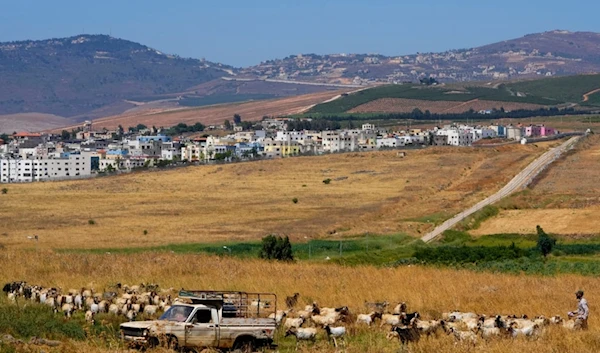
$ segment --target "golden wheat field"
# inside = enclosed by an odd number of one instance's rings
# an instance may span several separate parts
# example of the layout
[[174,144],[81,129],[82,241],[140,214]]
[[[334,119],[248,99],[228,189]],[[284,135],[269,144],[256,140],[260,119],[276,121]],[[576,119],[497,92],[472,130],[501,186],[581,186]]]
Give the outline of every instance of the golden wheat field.
[[554,162],[552,166],[544,171],[532,185],[525,191],[500,202],[501,207],[508,208],[497,216],[482,223],[481,227],[471,233],[476,235],[502,233],[529,233],[538,224],[544,224],[544,229],[552,233],[570,235],[594,235],[600,233],[600,220],[594,216],[600,211],[600,183],[600,136],[592,135],[587,137],[562,158]]
[[[337,154],[313,157],[300,157],[244,163],[180,168],[175,170],[148,172],[75,181],[7,185],[8,192],[0,196],[0,214],[2,226],[0,230],[0,243],[6,247],[71,248],[106,248],[256,239],[271,233],[285,234],[294,240],[325,237],[332,233],[337,237],[364,233],[391,234],[402,232],[416,236],[423,234],[434,225],[421,218],[442,213],[451,215],[476,202],[500,188],[521,169],[556,142],[536,145],[516,145],[485,149],[462,148],[431,148],[420,150],[409,150],[404,158],[397,157],[396,151]],[[38,234],[39,242],[32,242],[26,237]],[[332,179],[328,186],[322,182],[326,179]]]
[[[181,255],[166,253],[151,253],[124,255],[67,254],[44,250],[5,250],[0,253],[0,281],[25,280],[32,284],[67,288],[91,287],[98,291],[118,281],[132,285],[142,282],[157,282],[163,287],[194,289],[227,289],[275,292],[278,296],[278,303],[282,306],[284,297],[298,291],[301,295],[298,306],[316,301],[322,305],[333,306],[348,305],[353,313],[366,312],[364,301],[406,301],[410,311],[418,311],[426,318],[439,318],[442,312],[458,309],[488,314],[566,315],[567,311],[574,310],[577,304],[573,294],[578,289],[584,289],[591,306],[590,330],[586,332],[570,332],[557,327],[551,328],[536,339],[502,339],[480,342],[474,347],[456,344],[452,337],[444,335],[434,338],[424,338],[419,342],[408,346],[406,352],[493,352],[576,353],[600,351],[600,321],[595,309],[600,301],[600,279],[569,275],[553,277],[518,276],[409,266],[396,268],[348,267],[327,264],[303,263],[274,263],[257,260],[245,260],[204,255]],[[398,352],[399,343],[385,340],[386,327],[359,328],[349,325],[347,352]],[[117,352],[124,349],[114,342],[112,350],[97,340],[93,343],[69,342],[59,351]],[[303,352],[333,352],[334,348],[328,345],[322,333],[315,345],[302,348]],[[290,338],[277,340],[283,352],[293,351],[294,341]]]

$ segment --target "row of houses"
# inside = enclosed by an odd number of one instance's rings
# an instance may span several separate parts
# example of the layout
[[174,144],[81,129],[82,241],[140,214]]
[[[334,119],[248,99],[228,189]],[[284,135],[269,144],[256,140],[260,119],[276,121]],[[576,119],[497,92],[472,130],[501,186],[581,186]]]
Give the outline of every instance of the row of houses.
[[117,171],[130,171],[134,169],[159,165],[163,162],[196,162],[229,161],[262,158],[277,158],[308,154],[371,151],[389,148],[400,148],[405,146],[436,145],[469,146],[476,141],[487,138],[510,138],[518,140],[525,136],[547,136],[557,132],[545,126],[505,126],[495,125],[487,126],[449,125],[428,130],[420,129],[410,129],[398,131],[388,131],[366,123],[361,128],[318,131],[309,130],[288,131],[284,120],[263,121],[264,130],[241,131],[238,127],[228,135],[219,137],[211,135],[175,138],[159,134],[148,135],[149,131],[126,135],[119,139],[105,137],[115,137],[115,132],[94,132],[87,128],[76,135],[85,139],[64,140],[59,136],[47,134],[15,133],[9,142],[0,145],[0,183],[27,182],[90,176],[97,173]]

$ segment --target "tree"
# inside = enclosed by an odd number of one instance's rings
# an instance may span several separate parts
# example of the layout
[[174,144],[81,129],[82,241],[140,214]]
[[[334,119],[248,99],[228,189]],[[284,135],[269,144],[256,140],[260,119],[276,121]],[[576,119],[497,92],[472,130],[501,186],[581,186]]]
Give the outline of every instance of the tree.
[[69,140],[70,136],[71,136],[70,132],[69,132],[66,130],[62,130],[61,135],[61,139],[64,140]]
[[553,248],[556,243],[556,239],[553,238],[546,234],[542,228],[538,225],[536,226],[537,236],[538,234],[537,246],[540,251],[545,258],[548,254],[550,254]]
[[227,118],[224,122],[224,126],[226,130],[231,130],[231,124],[229,120]]
[[239,125],[241,123],[242,119],[240,115],[238,114],[234,114],[233,118],[233,122],[237,125]]
[[287,235],[284,239],[280,236],[268,235],[262,239],[262,247],[258,256],[263,259],[283,261],[293,261],[293,252],[291,244]]
[[143,124],[140,123],[139,125],[138,123],[135,129],[138,131],[142,130],[147,129],[147,126]]

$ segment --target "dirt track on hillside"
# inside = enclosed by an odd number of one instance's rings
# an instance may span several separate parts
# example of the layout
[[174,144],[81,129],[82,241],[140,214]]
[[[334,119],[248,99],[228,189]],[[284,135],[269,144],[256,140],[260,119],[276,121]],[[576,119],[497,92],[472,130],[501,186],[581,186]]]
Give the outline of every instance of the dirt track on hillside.
[[583,102],[587,102],[589,100],[589,96],[595,93],[600,92],[600,88],[598,89],[596,89],[584,94],[583,97]]

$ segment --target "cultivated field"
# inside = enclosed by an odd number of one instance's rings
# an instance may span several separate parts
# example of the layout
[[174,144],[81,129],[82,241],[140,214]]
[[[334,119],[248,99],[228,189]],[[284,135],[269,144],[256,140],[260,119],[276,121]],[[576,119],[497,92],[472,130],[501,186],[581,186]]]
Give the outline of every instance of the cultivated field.
[[[534,145],[512,145],[493,149],[449,148],[429,148],[421,150],[409,150],[405,158],[397,157],[396,151],[336,154],[314,157],[301,157],[234,164],[191,167],[173,170],[140,173],[75,181],[7,185],[8,193],[0,196],[0,213],[3,218],[0,243],[8,247],[71,248],[106,248],[259,239],[269,233],[287,234],[294,240],[309,238],[338,237],[368,233],[381,234],[406,233],[415,236],[425,234],[434,224],[495,192],[548,147],[560,142]],[[26,236],[39,235],[39,242],[31,242]],[[326,179],[332,179],[328,186],[322,182]]]
[[424,112],[428,109],[432,114],[459,113],[467,112],[471,109],[476,111],[498,109],[503,108],[507,110],[515,110],[524,109],[531,110],[541,108],[545,106],[535,104],[480,100],[476,99],[466,102],[444,101],[430,101],[413,99],[391,98],[384,98],[375,100],[357,107],[350,110],[349,113],[373,113],[377,112],[386,113],[411,112],[415,109],[419,109]]
[[526,191],[515,195],[506,200],[500,202],[499,206],[506,209],[500,212],[499,216],[483,223],[480,228],[472,233],[477,235],[499,233],[517,233],[527,229],[531,232],[537,224],[542,224],[545,230],[560,234],[582,234],[587,235],[600,233],[600,221],[595,217],[600,209],[600,186],[598,182],[600,175],[599,163],[600,159],[600,136],[592,135],[583,140],[574,150],[568,153],[550,168],[543,172],[534,184]]
[[[348,306],[353,313],[367,312],[363,301],[406,301],[409,311],[418,311],[426,318],[439,318],[443,312],[455,310],[470,311],[489,314],[526,314],[531,317],[538,315],[566,315],[567,311],[574,310],[577,304],[573,292],[583,288],[591,305],[590,330],[586,332],[572,332],[557,328],[550,328],[537,339],[493,339],[487,342],[482,340],[475,346],[456,344],[452,336],[441,334],[437,337],[423,338],[416,344],[409,344],[407,352],[476,352],[493,353],[516,352],[549,353],[594,353],[600,351],[600,320],[594,309],[600,299],[600,281],[594,278],[575,276],[538,277],[480,273],[417,267],[382,268],[366,267],[345,267],[321,264],[288,264],[272,263],[255,260],[240,260],[202,255],[179,255],[164,253],[151,253],[128,255],[93,255],[59,254],[47,251],[22,251],[4,250],[0,252],[1,282],[25,278],[29,283],[66,288],[91,287],[98,291],[118,281],[132,285],[142,282],[155,282],[166,288],[232,289],[254,291],[271,291],[278,295],[280,308],[286,295],[296,292],[300,293],[300,306],[315,301],[324,306]],[[349,325],[347,352],[397,352],[399,348],[397,341],[387,341],[384,336],[389,328],[379,328],[377,323],[374,328],[359,328]],[[124,350],[113,335],[108,332],[95,338],[79,342],[71,341],[58,349],[44,348],[47,352],[120,352]],[[326,343],[325,333],[321,329],[316,344],[301,348],[301,352],[335,352],[334,348]],[[294,352],[294,339],[281,337],[277,340],[281,352]],[[39,347],[31,347],[32,351],[39,351]],[[22,351],[28,352],[26,345]]]
[[[220,125],[227,119],[232,120],[234,114],[240,114],[244,121],[254,121],[259,120],[264,116],[279,116],[300,113],[314,105],[338,95],[347,90],[336,90],[278,99],[254,101],[243,103],[224,104],[195,108],[183,108],[161,109],[163,108],[145,110],[97,119],[93,121],[95,129],[105,128],[113,129],[120,125],[126,128],[142,123],[148,126],[169,127],[181,122],[189,124],[200,122],[206,125]],[[65,127],[69,129],[79,127],[79,125]]]
[[11,134],[14,132],[27,131],[31,132],[54,128],[74,123],[73,121],[62,117],[50,114],[34,113],[24,113],[20,114],[0,115],[0,134],[3,133]]

